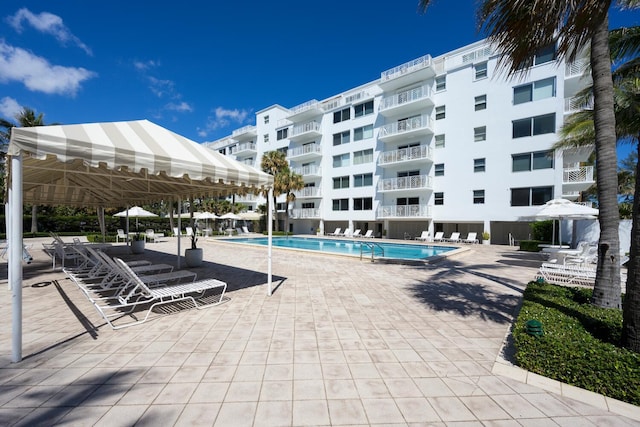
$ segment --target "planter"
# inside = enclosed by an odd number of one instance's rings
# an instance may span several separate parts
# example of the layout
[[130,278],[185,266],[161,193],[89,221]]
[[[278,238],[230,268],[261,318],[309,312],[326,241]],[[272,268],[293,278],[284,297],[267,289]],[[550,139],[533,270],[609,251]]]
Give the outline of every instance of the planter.
[[482,244],[486,245],[490,245],[490,240],[484,240],[483,239]]
[[198,248],[194,249],[185,249],[185,261],[188,267],[201,267],[203,260],[203,252],[202,248]]
[[140,254],[144,253],[145,247],[145,241],[143,240],[133,240],[130,242],[131,246],[131,252],[134,254]]

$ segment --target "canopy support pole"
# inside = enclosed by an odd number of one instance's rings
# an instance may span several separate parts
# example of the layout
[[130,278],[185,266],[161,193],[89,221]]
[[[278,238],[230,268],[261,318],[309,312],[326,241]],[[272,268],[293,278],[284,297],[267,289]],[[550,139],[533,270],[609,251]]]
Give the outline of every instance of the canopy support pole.
[[267,274],[268,286],[268,296],[272,296],[272,249],[273,213],[274,206],[273,203],[273,188],[270,188],[268,192],[268,219],[267,223],[268,235],[268,270]]
[[182,200],[180,197],[178,200],[177,215],[178,213],[177,223],[178,227],[177,228],[178,233],[177,234],[177,269],[181,269],[181,213],[181,208]]
[[12,362],[16,363],[22,361],[22,279],[23,223],[22,206],[23,202],[22,187],[23,186],[22,177],[23,170],[22,165],[22,153],[11,157],[11,184],[9,192],[9,210],[11,227],[7,230],[8,236],[8,271],[9,285],[11,290],[12,304]]

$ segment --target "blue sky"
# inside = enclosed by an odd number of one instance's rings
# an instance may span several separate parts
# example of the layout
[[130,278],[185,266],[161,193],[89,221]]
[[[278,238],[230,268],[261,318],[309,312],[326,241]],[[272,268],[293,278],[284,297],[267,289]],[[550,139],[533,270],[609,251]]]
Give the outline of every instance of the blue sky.
[[[426,14],[418,13],[418,0],[351,0],[249,2],[187,1],[183,3],[162,1],[148,2],[128,1],[88,2],[84,0],[48,1],[11,2],[2,9],[0,32],[0,117],[11,119],[23,105],[45,114],[45,123],[73,123],[147,119],[198,142],[215,140],[246,124],[254,124],[255,112],[274,104],[291,107],[312,99],[323,99],[375,79],[385,70],[425,54],[436,56],[483,38],[475,27],[475,2],[471,0],[436,0]],[[640,12],[612,13],[611,26],[639,25]]]

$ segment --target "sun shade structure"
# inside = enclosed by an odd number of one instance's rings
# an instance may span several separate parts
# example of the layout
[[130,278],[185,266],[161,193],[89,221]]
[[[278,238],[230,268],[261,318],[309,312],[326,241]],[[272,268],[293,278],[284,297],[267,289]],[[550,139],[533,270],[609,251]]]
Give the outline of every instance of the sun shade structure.
[[[549,201],[542,205],[538,211],[534,215],[530,216],[521,217],[522,220],[534,220],[538,221],[547,220],[559,220],[559,228],[560,240],[562,235],[561,225],[561,221],[565,219],[595,219],[599,213],[598,209],[592,208],[587,206],[574,203],[569,200],[561,198],[557,198]],[[553,223],[554,228],[552,236],[552,244],[555,244],[555,222]]]
[[[7,224],[9,248],[8,275],[12,296],[12,331],[13,349],[12,360],[16,362],[22,360],[22,268],[21,261],[23,218],[23,203],[45,205],[93,206],[98,207],[138,205],[161,200],[177,200],[193,197],[212,197],[244,192],[272,191],[273,177],[250,166],[243,164],[146,120],[134,121],[12,128],[8,152],[8,191]],[[271,246],[268,252],[268,292],[271,293]]]

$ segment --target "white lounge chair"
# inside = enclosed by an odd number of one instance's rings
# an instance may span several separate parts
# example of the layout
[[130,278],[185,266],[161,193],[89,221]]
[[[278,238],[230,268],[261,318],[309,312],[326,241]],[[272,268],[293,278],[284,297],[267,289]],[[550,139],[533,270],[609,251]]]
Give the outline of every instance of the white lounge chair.
[[415,240],[424,241],[429,241],[430,239],[429,231],[427,230],[423,231],[422,231],[420,236],[415,237]]
[[595,268],[587,268],[576,265],[567,265],[551,263],[543,263],[540,268],[536,276],[536,280],[542,279],[548,283],[562,285],[583,285],[590,286],[595,284],[596,272]]
[[361,229],[356,229],[350,237],[354,238],[361,237],[362,237],[361,233]]
[[341,227],[337,227],[333,233],[327,233],[328,236],[340,236],[341,234]]
[[157,233],[152,229],[147,229],[145,232],[145,241],[149,242],[153,241],[153,243],[156,243],[158,239],[164,237],[164,233]]
[[173,227],[173,234],[175,237],[180,236],[186,236],[186,234],[185,233],[181,233],[178,227]]
[[366,238],[374,238],[375,236],[373,234],[373,229],[370,229],[366,231],[366,233],[361,237]]
[[479,242],[479,240],[477,238],[477,232],[469,232],[466,238],[462,239],[459,240],[464,243],[474,244],[478,244]]
[[449,238],[442,239],[444,240],[442,241],[454,243],[456,242],[460,242],[460,233],[458,232],[452,232]]
[[434,237],[433,240],[435,242],[443,242],[444,240],[444,232],[436,232]]
[[242,229],[243,233],[246,234],[250,234],[250,231],[249,231],[247,226],[243,226]]
[[339,236],[346,237],[350,237],[352,233],[351,229],[349,228],[348,228],[341,234],[339,234]]
[[128,237],[127,235],[124,231],[123,229],[117,229],[116,242],[117,244],[122,239],[125,243],[128,239]]
[[191,227],[185,227],[186,232],[186,236],[189,237],[193,236],[194,234],[193,228]]

